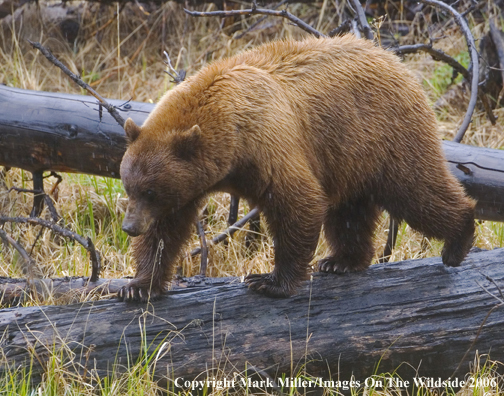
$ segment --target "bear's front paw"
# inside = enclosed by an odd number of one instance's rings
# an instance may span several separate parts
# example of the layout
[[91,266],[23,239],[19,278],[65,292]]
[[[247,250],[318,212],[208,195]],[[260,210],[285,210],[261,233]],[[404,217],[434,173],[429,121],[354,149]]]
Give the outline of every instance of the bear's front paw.
[[245,278],[245,282],[249,288],[255,291],[266,295],[272,297],[287,297],[292,296],[293,292],[292,288],[282,282],[278,281],[274,275],[270,274],[250,274]]
[[127,285],[121,288],[118,293],[117,296],[120,301],[130,302],[137,301],[145,302],[155,300],[160,298],[163,290],[161,288],[143,284],[137,282],[134,280]]
[[370,265],[366,263],[358,265],[357,260],[348,259],[330,256],[325,258],[318,261],[317,265],[320,272],[343,274],[351,272],[358,272],[364,270]]

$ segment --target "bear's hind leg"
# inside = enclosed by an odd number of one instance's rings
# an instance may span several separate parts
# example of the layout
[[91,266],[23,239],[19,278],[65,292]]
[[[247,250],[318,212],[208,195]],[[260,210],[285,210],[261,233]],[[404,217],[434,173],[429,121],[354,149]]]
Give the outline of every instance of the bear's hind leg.
[[444,240],[444,246],[442,252],[443,263],[448,266],[459,266],[473,245],[475,228],[474,221],[474,201],[466,196],[462,188],[454,178],[449,178],[453,180],[444,180],[444,183],[428,184],[422,188],[422,183],[417,183],[418,189],[414,199],[399,199],[400,205],[390,208],[390,213],[401,216],[410,226],[428,237]]
[[370,199],[365,197],[359,199],[351,200],[329,210],[324,225],[324,230],[325,236],[332,249],[331,255],[323,259],[318,262],[318,270],[322,272],[344,273],[361,271],[367,268],[371,263],[374,253],[373,240],[373,236],[380,210]]

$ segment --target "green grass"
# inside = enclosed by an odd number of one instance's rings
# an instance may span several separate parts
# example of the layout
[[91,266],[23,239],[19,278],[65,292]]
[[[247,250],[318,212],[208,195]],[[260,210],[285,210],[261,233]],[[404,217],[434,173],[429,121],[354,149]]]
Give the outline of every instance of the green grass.
[[[432,90],[435,96],[441,96],[452,84],[456,84],[462,81],[463,79],[462,75],[458,74],[456,78],[453,81],[453,69],[448,65],[442,62],[438,62],[431,77],[424,79],[424,88],[428,90]],[[469,63],[469,54],[466,50],[461,52],[452,57],[456,60],[466,68],[468,67]]]

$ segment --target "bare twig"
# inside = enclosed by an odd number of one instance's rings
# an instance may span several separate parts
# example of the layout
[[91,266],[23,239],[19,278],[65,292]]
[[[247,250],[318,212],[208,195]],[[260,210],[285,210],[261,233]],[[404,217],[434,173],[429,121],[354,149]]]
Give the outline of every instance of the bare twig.
[[24,248],[11,237],[2,229],[0,229],[0,237],[4,242],[4,243],[12,245],[18,252],[23,259],[23,263],[22,270],[24,274],[28,275],[28,279],[32,279],[35,274],[34,268],[37,268],[35,261],[31,258]]
[[[57,212],[52,201],[51,197],[42,190],[36,189],[27,189],[19,188],[14,186],[9,189],[9,191],[14,191],[19,192],[30,193],[34,194],[34,196],[43,198],[43,202],[47,205],[49,211],[54,222],[57,223],[61,218]],[[30,215],[30,217],[38,217],[39,213],[35,215],[37,216]],[[33,209],[32,212],[33,214]]]
[[502,78],[503,86],[498,96],[496,104],[498,107],[504,95],[504,39],[503,34],[495,25],[491,19],[489,23],[490,29],[490,34],[493,42],[495,46],[498,58],[499,58],[500,70]]
[[365,13],[359,0],[352,0],[352,3],[355,9],[356,17],[358,24],[359,27],[361,31],[367,39],[371,40],[375,39],[372,31],[366,19]]
[[44,203],[44,195],[45,197],[43,182],[43,171],[38,171],[36,172],[32,172],[33,187],[34,193],[33,202],[33,206],[30,215],[32,217],[36,217],[40,215],[43,209]]
[[392,50],[398,55],[404,55],[414,53],[421,51],[426,52],[430,54],[434,60],[441,61],[449,65],[460,74],[467,80],[470,81],[471,75],[465,67],[452,57],[446,54],[444,51],[434,48],[431,43],[427,44],[422,44],[406,45],[395,48]]
[[[227,239],[228,237],[233,235],[237,231],[243,228],[246,223],[250,220],[256,218],[259,214],[259,209],[255,208],[249,212],[249,213],[234,224],[228,228],[222,233],[213,238],[210,242],[213,246]],[[201,253],[201,247],[192,250],[189,254],[190,256],[194,256]]]
[[350,31],[352,27],[352,22],[349,18],[343,22],[337,27],[329,32],[328,35],[330,37],[334,37],[338,35],[346,33]]
[[67,229],[56,224],[39,218],[33,217],[28,218],[22,217],[9,217],[0,215],[0,226],[7,222],[35,224],[48,228],[61,235],[76,241],[84,247],[90,254],[92,265],[92,274],[90,278],[90,282],[95,282],[98,280],[101,267],[101,260],[99,252],[95,248],[94,244],[89,237],[87,239]]
[[201,260],[200,269],[200,275],[205,276],[206,276],[206,272],[208,259],[208,250],[206,238],[203,226],[202,227],[201,221],[197,221],[197,229],[200,241]]
[[220,17],[231,17],[239,15],[254,15],[258,14],[276,16],[285,18],[289,20],[305,31],[314,35],[317,37],[327,37],[327,36],[318,31],[300,19],[285,10],[278,11],[269,9],[262,9],[254,7],[250,9],[238,10],[222,11],[202,12],[192,11],[185,9],[184,10],[186,13],[194,17],[209,17],[213,16]]
[[465,37],[470,55],[470,69],[472,74],[471,79],[471,95],[467,111],[463,121],[453,140],[456,142],[461,142],[466,131],[467,130],[472,119],[472,115],[476,105],[478,93],[479,63],[475,42],[470,30],[464,18],[451,6],[439,0],[420,0],[422,3],[442,8],[452,14],[456,22],[461,29]]
[[229,226],[230,226],[237,222],[238,218],[239,204],[240,198],[236,196],[231,196],[229,212],[228,221],[227,221]]
[[164,71],[173,78],[173,82],[177,84],[181,83],[185,79],[186,75],[186,72],[182,70],[178,72],[175,69],[172,65],[171,60],[167,52],[165,51],[164,50],[164,54],[167,60],[163,62],[168,66],[168,70]]
[[358,22],[355,20],[357,19],[352,19],[350,23],[351,23],[351,27],[350,31],[358,38],[362,38],[361,32],[360,31],[358,27]]
[[397,237],[398,231],[399,221],[391,216],[390,217],[388,235],[387,240],[382,256],[379,260],[379,263],[384,263],[389,262]]
[[498,297],[494,296],[494,297],[502,303],[504,303],[504,294],[502,290],[495,280],[489,276],[484,274],[482,274],[484,277],[496,287],[499,293],[500,297],[500,300]]
[[[240,39],[244,36],[251,31],[267,18],[269,16],[264,16],[260,18],[247,29],[241,33],[235,36],[234,39]],[[281,6],[289,1],[290,0],[283,0],[276,5],[271,9],[275,10],[279,8]]]
[[[477,4],[472,4],[467,10],[462,13],[461,12],[461,16],[465,18],[467,15],[476,10],[478,10],[484,7],[487,3],[487,1],[486,0],[482,0]],[[453,3],[452,6],[454,5]]]
[[117,110],[115,106],[110,105],[107,101],[90,86],[86,83],[77,75],[72,72],[64,65],[46,48],[39,43],[27,40],[32,46],[40,51],[48,60],[59,68],[73,80],[77,84],[88,92],[99,101],[100,104],[107,109],[107,110],[120,126],[123,127],[125,121],[120,115]]

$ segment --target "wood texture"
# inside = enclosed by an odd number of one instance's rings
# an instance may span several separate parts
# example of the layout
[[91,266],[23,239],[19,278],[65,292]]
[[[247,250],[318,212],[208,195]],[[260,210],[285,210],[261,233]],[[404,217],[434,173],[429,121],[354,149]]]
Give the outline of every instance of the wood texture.
[[487,314],[499,301],[481,287],[498,297],[499,291],[485,276],[491,277],[497,285],[504,285],[504,248],[491,251],[472,252],[459,268],[447,268],[436,258],[373,265],[366,272],[343,275],[315,274],[312,283],[306,282],[297,295],[287,299],[273,299],[253,293],[237,280],[223,279],[206,279],[210,286],[173,291],[151,305],[137,303],[127,304],[112,300],[62,306],[15,308],[3,310],[0,319],[1,344],[5,358],[0,367],[0,375],[10,365],[29,365],[30,354],[26,350],[33,348],[39,358],[33,361],[35,375],[42,372],[40,364],[49,352],[63,344],[73,352],[73,364],[67,365],[71,371],[84,365],[88,348],[93,345],[89,355],[88,368],[94,367],[102,375],[114,369],[114,365],[127,366],[127,355],[134,363],[141,354],[143,339],[151,352],[165,342],[169,352],[157,362],[156,376],[161,379],[183,377],[189,380],[206,371],[211,378],[219,370],[230,375],[252,365],[274,377],[281,375],[296,375],[305,362],[305,351],[308,351],[307,372],[315,376],[349,379],[352,374],[361,381],[375,372],[391,372],[395,370],[405,379],[418,375],[447,378],[461,365],[455,376],[463,377],[468,371],[476,350],[481,354],[490,353],[492,359],[504,361],[504,345],[501,338],[504,325],[504,307],[496,308],[486,320],[474,345],[474,340]]
[[500,150],[470,146],[448,141],[443,141],[443,146],[450,170],[464,186],[468,194],[478,201],[476,207],[475,218],[485,220],[504,221],[504,151]]
[[[65,172],[85,173],[119,178],[119,165],[126,147],[125,132],[103,108],[101,121],[97,100],[88,96],[61,94],[24,90],[0,86],[0,165],[22,168],[33,172],[51,170]],[[128,109],[122,113],[125,118],[130,117],[141,124],[155,105],[135,102],[131,102],[126,105]],[[111,104],[119,106],[125,101],[111,100]]]
[[[65,172],[85,173],[118,178],[120,162],[125,150],[126,144],[124,132],[104,109],[101,122],[99,116],[99,107],[95,99],[87,96],[60,94],[17,89],[0,86],[0,165],[21,168],[34,172],[51,170]],[[476,210],[477,218],[484,220],[504,221],[504,151],[492,149],[480,148],[444,141],[443,145],[450,168],[455,175],[464,185],[470,195],[478,201]],[[137,124],[142,124],[155,105],[146,103],[129,102],[123,116],[133,118]],[[111,100],[112,104],[119,105],[125,102],[115,100]],[[459,163],[464,166],[456,168]]]

